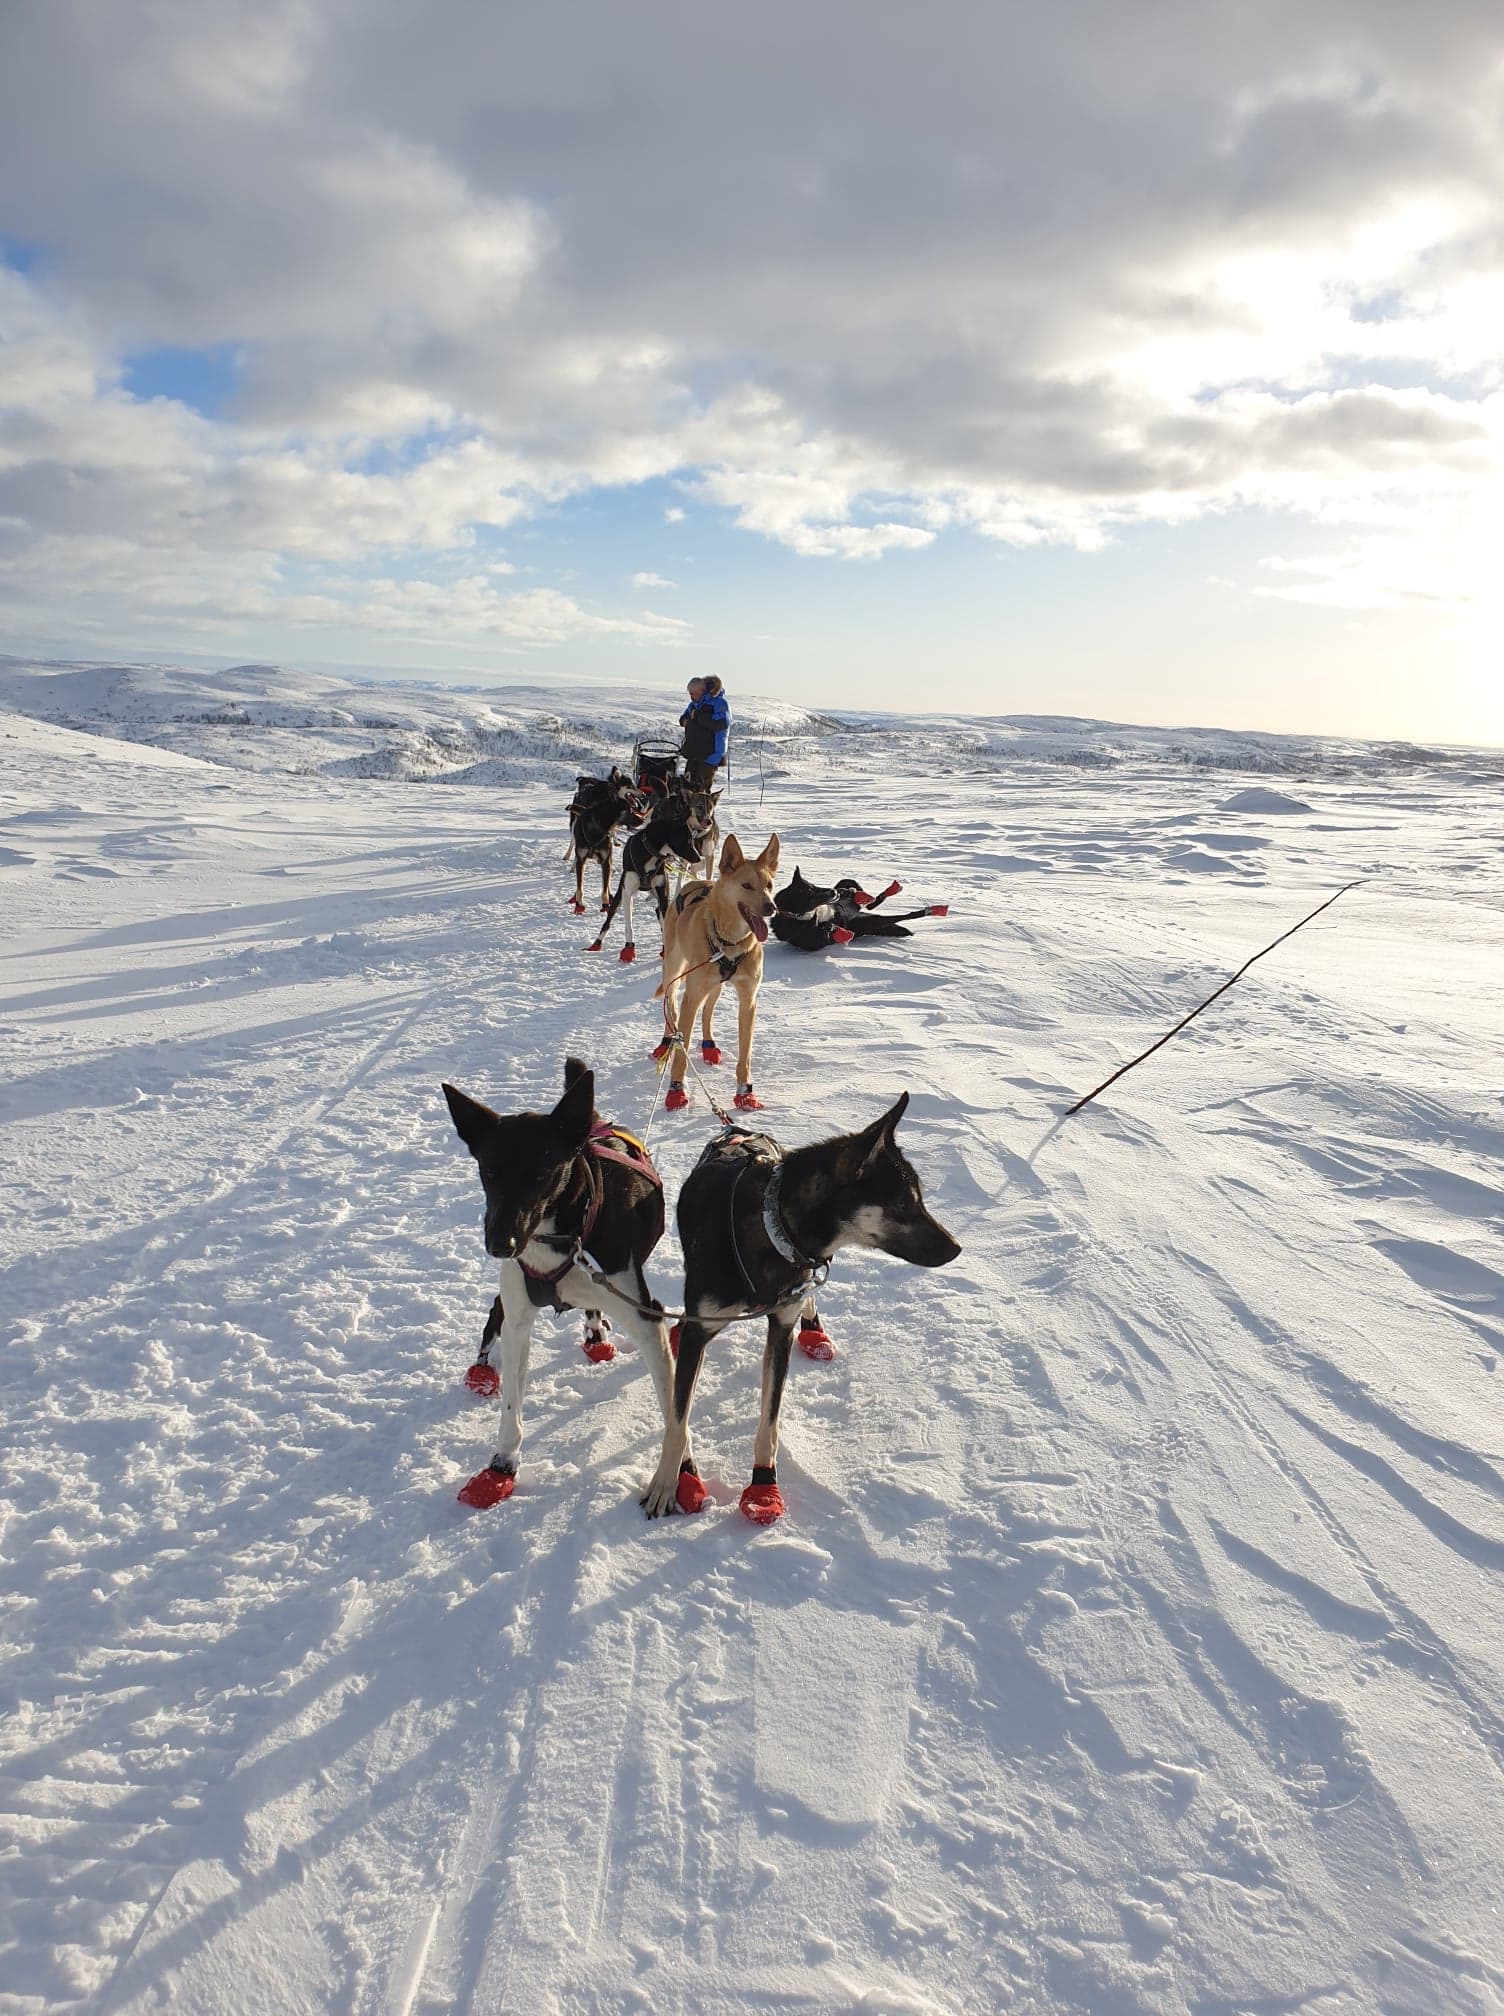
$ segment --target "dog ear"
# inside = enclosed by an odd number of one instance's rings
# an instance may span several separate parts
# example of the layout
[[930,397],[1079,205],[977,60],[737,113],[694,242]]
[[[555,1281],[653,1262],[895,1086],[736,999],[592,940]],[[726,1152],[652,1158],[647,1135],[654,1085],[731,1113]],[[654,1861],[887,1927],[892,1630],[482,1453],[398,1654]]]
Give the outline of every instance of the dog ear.
[[779,859],[780,845],[779,837],[775,831],[770,837],[758,858],[756,864],[770,874],[776,871]]
[[725,838],[722,849],[719,866],[719,873],[723,876],[733,873],[743,865],[746,858],[735,834],[728,834]]
[[579,1058],[567,1055],[564,1064],[564,1087],[566,1092],[581,1074],[586,1073],[590,1068]]
[[896,1128],[908,1106],[910,1095],[905,1090],[892,1107],[858,1137],[862,1143],[861,1165],[864,1169],[879,1154],[893,1146]]
[[910,1100],[910,1093],[905,1090],[879,1123],[882,1132],[891,1140],[895,1133],[896,1128],[906,1111]]
[[580,1061],[572,1059],[566,1062],[567,1088],[550,1115],[553,1126],[572,1150],[582,1147],[589,1136],[594,1114],[594,1080],[592,1071],[581,1064],[578,1075],[568,1078],[569,1066]]
[[442,1087],[456,1131],[473,1154],[478,1156],[481,1144],[500,1118],[494,1111],[445,1082]]
[[712,808],[717,804],[721,795],[721,791],[716,791],[710,794],[709,803]]

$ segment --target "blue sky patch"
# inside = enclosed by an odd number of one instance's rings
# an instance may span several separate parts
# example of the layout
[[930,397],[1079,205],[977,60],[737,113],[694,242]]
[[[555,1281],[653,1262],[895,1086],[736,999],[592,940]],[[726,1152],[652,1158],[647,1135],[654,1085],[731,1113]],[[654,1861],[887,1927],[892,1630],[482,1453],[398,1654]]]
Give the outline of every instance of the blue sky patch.
[[164,397],[178,402],[211,419],[224,413],[240,381],[242,352],[239,346],[226,344],[198,349],[158,346],[128,355],[123,362],[123,388],[138,401]]

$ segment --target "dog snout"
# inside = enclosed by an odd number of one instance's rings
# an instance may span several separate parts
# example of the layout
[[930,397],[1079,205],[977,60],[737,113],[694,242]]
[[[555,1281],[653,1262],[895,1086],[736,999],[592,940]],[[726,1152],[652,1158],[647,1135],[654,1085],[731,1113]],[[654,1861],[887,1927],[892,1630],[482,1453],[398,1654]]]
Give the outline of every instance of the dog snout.
[[928,1267],[938,1267],[948,1264],[960,1255],[962,1247],[943,1227],[931,1223],[920,1243],[920,1250],[913,1256],[918,1264]]

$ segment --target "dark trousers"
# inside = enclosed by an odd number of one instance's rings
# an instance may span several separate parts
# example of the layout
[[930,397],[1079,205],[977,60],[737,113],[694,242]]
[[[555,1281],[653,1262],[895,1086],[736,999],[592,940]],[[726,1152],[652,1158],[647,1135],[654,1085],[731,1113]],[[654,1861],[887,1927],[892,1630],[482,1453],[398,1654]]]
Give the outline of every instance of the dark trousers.
[[684,766],[685,777],[691,788],[702,789],[709,789],[719,766],[709,762],[686,759]]

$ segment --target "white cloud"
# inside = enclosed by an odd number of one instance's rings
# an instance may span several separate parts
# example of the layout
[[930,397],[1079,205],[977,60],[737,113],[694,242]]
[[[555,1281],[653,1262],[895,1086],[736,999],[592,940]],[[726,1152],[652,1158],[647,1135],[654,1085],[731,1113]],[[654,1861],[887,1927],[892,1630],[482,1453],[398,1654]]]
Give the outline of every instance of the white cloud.
[[642,571],[633,574],[632,583],[636,588],[647,588],[674,589],[678,587],[678,583],[652,572]]
[[[240,595],[325,621],[299,581],[310,567],[359,564],[393,584],[485,579],[479,549],[494,532],[591,488],[671,479],[751,533],[813,558],[867,559],[925,546],[957,526],[1009,544],[1099,545],[1120,528],[1253,504],[1355,529],[1381,521],[1450,597],[1470,592],[1424,534],[1428,517],[1465,506],[1502,466],[1497,332],[1504,309],[1504,149],[1493,110],[1499,55],[1489,10],[1445,0],[1421,12],[1341,0],[1315,10],[1273,0],[1241,14],[1175,0],[1148,19],[1097,0],[1069,15],[962,3],[936,19],[896,0],[836,1],[818,23],[778,0],[727,61],[729,25],[689,35],[666,4],[521,11],[453,0],[442,21],[388,0],[351,10],[328,0],[53,0],[0,16],[0,231],[42,250],[29,282],[0,273],[0,589],[15,608],[69,610],[69,558],[91,557],[125,609]],[[233,407],[217,420],[122,392],[122,359],[143,347],[233,345],[244,364]],[[459,597],[465,621],[551,629],[543,606],[492,592]],[[581,615],[573,635],[622,635],[646,618]],[[401,622],[409,599],[394,591],[370,604]]]

